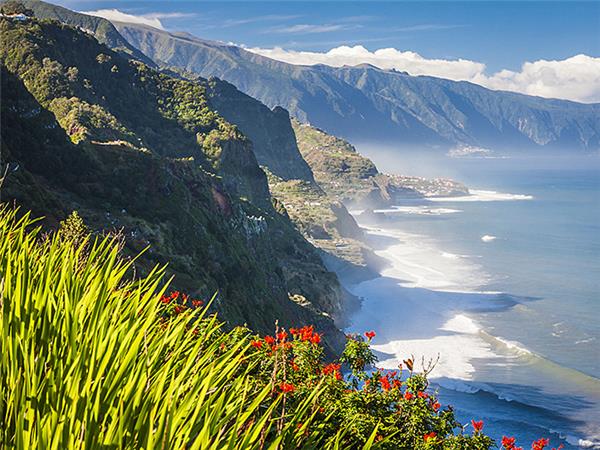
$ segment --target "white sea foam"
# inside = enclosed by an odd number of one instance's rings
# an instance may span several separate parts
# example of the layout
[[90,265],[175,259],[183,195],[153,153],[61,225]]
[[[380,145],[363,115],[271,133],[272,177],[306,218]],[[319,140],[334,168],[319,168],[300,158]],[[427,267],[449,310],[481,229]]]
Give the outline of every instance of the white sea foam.
[[454,197],[431,197],[427,200],[434,202],[478,202],[501,201],[530,200],[533,199],[533,196],[524,194],[518,194],[504,193],[493,191],[469,189],[470,195]]
[[493,241],[497,239],[497,237],[492,235],[486,235],[488,234],[484,235],[481,238],[482,241],[487,243]]
[[397,230],[384,230],[380,228],[363,227],[370,235],[396,238],[396,243],[383,250],[375,252],[380,256],[389,261],[390,266],[381,272],[382,276],[390,277],[400,280],[401,285],[405,287],[419,287],[441,291],[462,292],[479,292],[482,286],[489,282],[490,278],[469,255],[462,255],[441,251],[433,240],[425,236],[405,232]]
[[425,215],[434,216],[448,214],[453,214],[462,212],[461,210],[449,208],[432,208],[425,205],[420,205],[416,206],[393,206],[392,208],[384,209],[378,209],[373,212],[378,213],[392,214],[396,213],[401,214],[406,214]]
[[479,334],[479,327],[469,315],[468,311],[492,306],[497,293],[483,293],[478,290],[490,280],[484,271],[467,256],[441,251],[433,240],[427,237],[395,230],[384,230],[380,228],[369,228],[367,233],[396,239],[396,243],[375,253],[389,261],[390,266],[382,272],[382,277],[367,281],[350,287],[351,292],[363,298],[362,309],[353,317],[349,332],[361,332],[367,329],[378,330],[373,349],[382,353],[379,365],[385,369],[394,369],[407,357],[414,355],[418,361],[440,359],[430,377],[434,378],[451,378],[457,380],[471,380],[475,370],[473,361],[479,358],[492,359],[497,357],[489,344]]

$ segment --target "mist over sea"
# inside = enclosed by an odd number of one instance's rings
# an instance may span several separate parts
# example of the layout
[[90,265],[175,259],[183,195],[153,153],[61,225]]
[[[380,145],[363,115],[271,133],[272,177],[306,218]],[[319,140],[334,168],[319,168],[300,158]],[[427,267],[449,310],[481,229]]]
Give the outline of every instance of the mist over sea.
[[476,159],[432,161],[401,159],[366,151],[381,170],[409,175],[448,176],[465,183],[474,193],[473,197],[409,201],[385,211],[375,223],[356,218],[367,228],[375,250],[390,264],[378,278],[350,286],[350,290],[364,299],[362,308],[352,319],[349,331],[377,330],[374,348],[379,352],[380,367],[393,370],[402,359],[410,356],[440,359],[431,375],[432,387],[438,389],[443,404],[452,404],[464,424],[472,418],[485,420],[487,432],[499,440],[502,434],[515,435],[524,448],[537,437],[550,437],[555,447],[561,438],[567,448],[587,447],[600,448],[600,231],[600,157]]

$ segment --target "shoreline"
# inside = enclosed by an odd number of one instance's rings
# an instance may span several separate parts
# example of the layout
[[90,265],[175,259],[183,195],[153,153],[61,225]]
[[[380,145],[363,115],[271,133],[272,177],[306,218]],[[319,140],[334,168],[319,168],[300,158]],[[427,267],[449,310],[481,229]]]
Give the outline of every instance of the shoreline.
[[[484,312],[499,311],[517,306],[518,301],[506,293],[485,291],[485,286],[490,279],[473,256],[448,253],[436,246],[434,238],[365,224],[354,217],[372,241],[374,252],[390,264],[379,272],[378,277],[352,284],[342,281],[343,287],[361,300],[358,309],[349,315],[345,331],[362,333],[366,328],[378,331],[373,347],[380,359],[379,368],[394,370],[403,359],[414,355],[416,361],[439,360],[431,375],[432,384],[453,391],[452,396],[492,395],[502,408],[507,401],[512,408],[521,403],[527,408],[538,408],[545,413],[543,404],[533,404],[516,396],[476,379],[475,375],[482,365],[521,365],[537,356],[520,344],[496,337],[482,329],[472,316]],[[593,442],[583,437],[576,437],[554,424],[554,419],[543,418],[551,422],[542,428],[569,443],[566,447],[600,448],[595,438]],[[513,196],[510,200],[523,199],[526,196]],[[553,364],[550,360],[541,364]]]

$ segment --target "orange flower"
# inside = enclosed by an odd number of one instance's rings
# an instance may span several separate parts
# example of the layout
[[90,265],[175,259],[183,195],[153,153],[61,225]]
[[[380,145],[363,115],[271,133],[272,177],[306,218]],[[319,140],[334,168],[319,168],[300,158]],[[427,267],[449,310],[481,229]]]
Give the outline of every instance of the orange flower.
[[323,367],[323,373],[326,375],[332,374],[340,369],[340,364],[332,363],[329,364]]
[[282,331],[278,333],[277,334],[277,339],[282,342],[283,342],[287,339],[288,335],[287,332],[283,331]]
[[380,381],[382,388],[385,391],[387,391],[391,389],[391,384],[389,380],[386,375],[386,377],[381,378]]
[[369,340],[373,339],[376,335],[377,334],[373,331],[368,331],[363,334],[367,337],[368,341]]
[[424,435],[424,439],[426,442],[432,439],[435,439],[437,435],[436,432],[430,432]]
[[409,401],[414,397],[413,394],[407,391],[406,393],[405,391],[404,398],[405,400]]
[[262,342],[258,340],[253,340],[251,343],[252,346],[257,349],[261,349],[262,347]]
[[275,339],[273,337],[269,336],[265,336],[264,340],[267,344],[272,346],[275,342]]
[[282,393],[292,393],[295,391],[295,387],[293,384],[285,383],[287,382],[282,382],[279,387]]
[[532,443],[532,450],[543,450],[549,443],[549,439],[545,438],[540,438],[540,439]]
[[511,437],[503,436],[502,439],[502,445],[506,450],[510,450],[514,449],[516,440],[515,437]]
[[482,420],[478,421],[471,420],[471,423],[475,432],[480,433],[483,428],[484,423]]

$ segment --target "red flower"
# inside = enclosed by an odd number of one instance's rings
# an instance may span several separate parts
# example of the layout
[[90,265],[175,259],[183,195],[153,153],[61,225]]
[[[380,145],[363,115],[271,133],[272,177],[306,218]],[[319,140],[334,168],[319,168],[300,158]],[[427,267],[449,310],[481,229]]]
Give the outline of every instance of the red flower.
[[505,449],[510,450],[511,450],[514,448],[516,440],[514,437],[510,437],[504,436],[502,438],[502,445]]
[[549,443],[549,439],[545,438],[541,438],[532,443],[532,450],[543,450]]
[[258,340],[253,340],[251,343],[252,346],[257,349],[261,349],[262,347],[262,342]]
[[335,372],[340,370],[341,367],[340,364],[332,363],[329,364],[323,367],[323,374],[327,375],[335,373]]
[[317,333],[315,333],[311,336],[310,341],[315,345],[320,343],[321,339],[321,335]]
[[391,388],[391,384],[387,376],[382,378],[381,378],[380,382],[383,390],[386,391],[390,390]]
[[430,440],[431,439],[435,439],[437,435],[436,432],[431,432],[424,435],[424,439],[426,442]]
[[478,421],[471,420],[471,423],[473,427],[475,432],[480,433],[483,428],[484,423],[482,420]]
[[275,339],[273,337],[269,336],[265,336],[264,340],[267,344],[271,346],[275,343]]
[[179,314],[183,312],[185,309],[185,307],[181,305],[176,305],[174,309],[175,314]]
[[285,383],[287,382],[282,382],[279,387],[282,393],[292,393],[295,391],[295,387],[293,384]]
[[162,295],[160,301],[165,304],[166,304],[170,303],[171,299],[169,296]]
[[404,396],[405,400],[409,401],[413,398],[413,394],[407,391],[408,392],[405,392]]
[[192,300],[192,306],[195,308],[202,307],[204,303],[202,300],[199,300],[196,299]]
[[311,341],[314,331],[314,327],[312,326],[305,326],[298,330],[296,330],[298,335],[299,334],[302,341]]
[[376,335],[377,334],[373,331],[367,331],[369,332],[365,332],[364,334],[369,340],[373,339]]
[[282,342],[285,342],[288,336],[287,332],[283,331],[277,333],[277,339]]
[[419,398],[427,399],[428,398],[428,394],[421,391],[420,390],[417,394]]
[[436,402],[432,404],[432,407],[435,412],[437,412],[440,408],[441,406],[439,402]]

